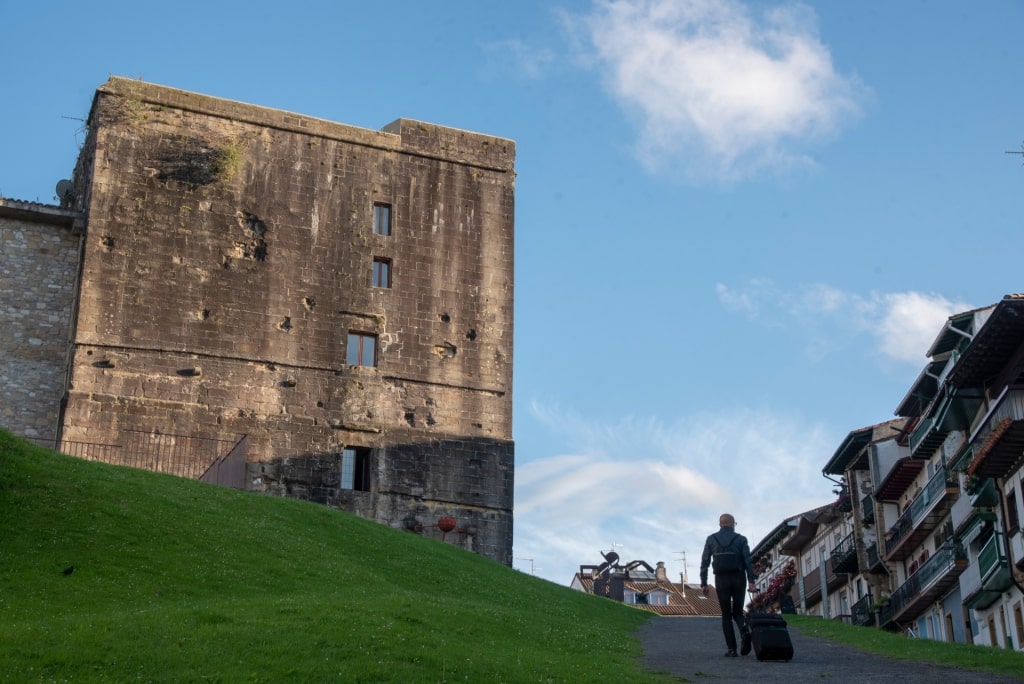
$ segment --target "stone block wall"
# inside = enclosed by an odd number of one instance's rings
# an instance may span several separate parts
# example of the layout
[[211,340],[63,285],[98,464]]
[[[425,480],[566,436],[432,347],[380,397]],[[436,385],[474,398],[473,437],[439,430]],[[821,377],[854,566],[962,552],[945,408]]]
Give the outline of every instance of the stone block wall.
[[[123,79],[113,79],[98,90],[75,180],[88,220],[63,438],[70,443],[118,446],[125,431],[148,431],[230,441],[247,434],[249,488],[322,501],[399,528],[430,530],[438,516],[456,516],[463,532],[448,539],[510,565],[514,453],[511,430],[514,144],[508,140],[402,119],[377,132]],[[367,491],[340,490],[335,483],[340,454],[346,446],[372,450],[372,475]],[[377,337],[376,367],[347,365],[346,344],[353,331]],[[393,231],[387,237],[373,233],[374,204],[390,205]],[[374,259],[385,259],[391,268],[391,287],[373,287],[371,277]]]
[[65,388],[66,369],[82,236],[75,229],[75,214],[57,207],[0,198],[0,322],[0,388],[0,426],[44,446],[53,447],[57,438],[60,404]]

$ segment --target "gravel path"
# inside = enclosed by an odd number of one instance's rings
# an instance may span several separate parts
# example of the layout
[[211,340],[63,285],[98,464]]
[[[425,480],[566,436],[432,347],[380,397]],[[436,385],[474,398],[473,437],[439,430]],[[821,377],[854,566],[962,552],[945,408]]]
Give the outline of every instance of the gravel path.
[[789,630],[794,646],[794,659],[788,662],[758,662],[753,653],[745,657],[727,658],[719,618],[655,618],[637,632],[645,652],[640,662],[653,671],[666,672],[682,677],[686,681],[726,684],[737,682],[779,683],[794,684],[811,681],[826,681],[837,684],[849,682],[859,684],[898,680],[900,684],[998,684],[1021,683],[1020,679],[962,670],[956,668],[911,663],[865,653],[854,648],[818,638],[801,635],[792,625]]

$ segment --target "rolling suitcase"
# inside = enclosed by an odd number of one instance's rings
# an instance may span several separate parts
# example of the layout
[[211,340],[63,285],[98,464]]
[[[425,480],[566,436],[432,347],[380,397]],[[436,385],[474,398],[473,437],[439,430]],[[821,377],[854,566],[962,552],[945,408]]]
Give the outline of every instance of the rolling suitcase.
[[780,615],[765,613],[752,613],[745,618],[751,634],[751,642],[755,655],[759,661],[772,660],[790,661],[793,656],[793,647],[785,620]]

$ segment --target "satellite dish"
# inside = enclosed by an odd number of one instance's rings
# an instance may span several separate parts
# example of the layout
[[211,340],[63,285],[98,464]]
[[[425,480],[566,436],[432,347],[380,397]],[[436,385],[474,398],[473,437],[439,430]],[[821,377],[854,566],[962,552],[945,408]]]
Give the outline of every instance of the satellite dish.
[[56,186],[56,193],[59,199],[63,203],[71,203],[74,199],[75,194],[72,182],[66,179],[63,179],[58,182]]

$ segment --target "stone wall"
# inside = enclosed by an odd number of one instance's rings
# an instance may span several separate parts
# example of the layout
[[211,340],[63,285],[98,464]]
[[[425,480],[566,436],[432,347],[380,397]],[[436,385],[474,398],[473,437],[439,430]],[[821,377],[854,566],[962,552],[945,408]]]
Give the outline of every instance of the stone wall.
[[75,214],[57,207],[0,198],[0,321],[0,388],[0,425],[41,445],[53,447],[57,436],[59,409],[65,386],[66,367],[80,250],[81,236],[74,228]]
[[[511,440],[514,144],[508,140],[402,119],[377,132],[123,79],[113,79],[98,90],[74,183],[89,216],[63,438],[78,451],[92,444],[123,452],[123,434],[145,431],[232,443],[247,434],[248,488],[321,501],[397,527],[430,531],[438,516],[455,516],[463,533],[448,540],[511,564],[514,451]],[[335,470],[345,446],[372,450],[372,476],[365,492],[338,490]],[[376,367],[347,365],[346,340],[353,331],[377,337]],[[373,233],[373,206],[379,202],[392,206],[393,230],[389,237]],[[392,287],[372,287],[373,259],[388,260]]]

